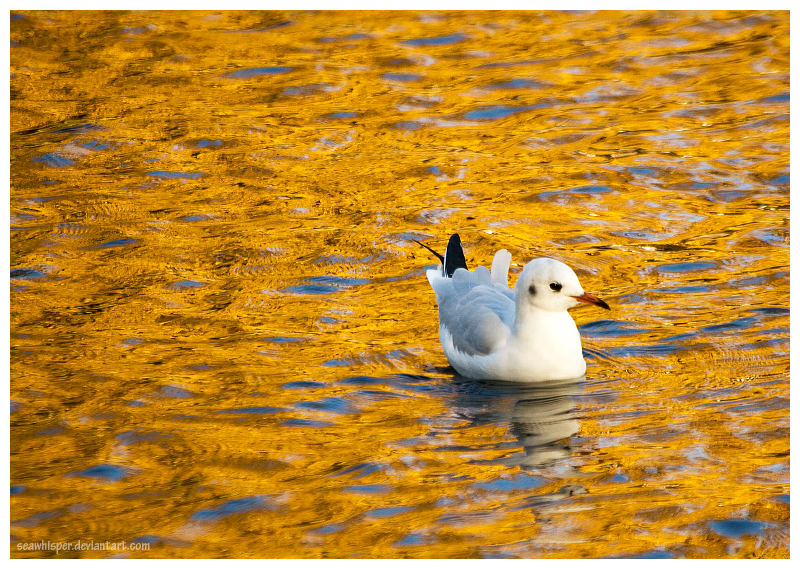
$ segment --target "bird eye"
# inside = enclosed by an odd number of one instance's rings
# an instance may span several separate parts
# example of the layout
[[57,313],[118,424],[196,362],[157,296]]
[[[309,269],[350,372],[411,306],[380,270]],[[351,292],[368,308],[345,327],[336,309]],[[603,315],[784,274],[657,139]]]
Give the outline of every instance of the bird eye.
[[557,292],[561,291],[562,287],[563,286],[559,283],[555,282],[549,284],[549,286],[552,291]]

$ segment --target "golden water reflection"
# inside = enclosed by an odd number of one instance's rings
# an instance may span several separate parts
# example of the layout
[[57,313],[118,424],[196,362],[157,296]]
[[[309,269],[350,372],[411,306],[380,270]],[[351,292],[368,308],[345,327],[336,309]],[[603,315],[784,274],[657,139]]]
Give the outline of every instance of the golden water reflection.
[[[11,371],[11,557],[789,557],[789,12],[16,12],[11,13],[10,367]],[[423,273],[436,262],[413,238],[440,250],[454,231],[462,236],[469,266],[487,265],[500,247],[513,253],[511,285],[527,259],[548,254],[574,267],[583,285],[609,302],[611,313],[575,308],[588,364],[585,382],[556,386],[507,386],[455,378],[439,347],[435,300]],[[81,541],[147,545],[119,552],[22,550],[24,543]]]

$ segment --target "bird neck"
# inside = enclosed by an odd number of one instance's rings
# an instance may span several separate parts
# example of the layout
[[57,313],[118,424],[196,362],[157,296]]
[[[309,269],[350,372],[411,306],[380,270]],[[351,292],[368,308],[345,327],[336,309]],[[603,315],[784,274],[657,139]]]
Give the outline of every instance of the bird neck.
[[574,321],[567,311],[560,311],[556,312],[544,310],[531,305],[521,306],[518,304],[516,310],[514,326],[514,335],[519,338],[531,337],[535,335],[542,338],[543,330],[546,331],[546,335],[556,337],[561,333],[577,330]]

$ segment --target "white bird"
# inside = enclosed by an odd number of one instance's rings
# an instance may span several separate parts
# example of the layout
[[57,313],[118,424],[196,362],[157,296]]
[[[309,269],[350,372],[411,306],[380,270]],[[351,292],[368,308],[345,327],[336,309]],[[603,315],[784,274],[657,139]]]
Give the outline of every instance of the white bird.
[[459,374],[469,378],[514,381],[534,381],[576,379],[584,375],[586,367],[577,326],[567,310],[582,302],[609,309],[607,303],[584,291],[574,271],[565,264],[550,258],[536,258],[525,266],[513,290],[508,287],[508,272],[512,255],[504,249],[495,254],[490,271],[481,265],[472,272],[468,271],[459,236],[455,234],[451,237],[444,257],[419,242],[442,261],[441,269],[427,271],[427,277],[435,293],[439,311],[440,341],[448,361]]

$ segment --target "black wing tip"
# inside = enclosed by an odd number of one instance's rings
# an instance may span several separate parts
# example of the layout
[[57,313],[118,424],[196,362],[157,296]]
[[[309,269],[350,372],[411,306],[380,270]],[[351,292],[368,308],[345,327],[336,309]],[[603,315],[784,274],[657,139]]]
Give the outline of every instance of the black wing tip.
[[427,250],[433,254],[438,258],[441,263],[444,263],[444,257],[425,244],[417,240],[412,238],[411,240],[415,242],[419,245]]
[[442,276],[450,278],[458,268],[468,269],[464,255],[459,234],[454,234],[450,237],[444,257],[425,244],[413,238],[411,240],[432,253],[439,259],[442,264]]
[[459,268],[468,269],[464,254],[459,234],[453,234],[449,240],[443,262],[443,276],[452,277],[453,273]]

